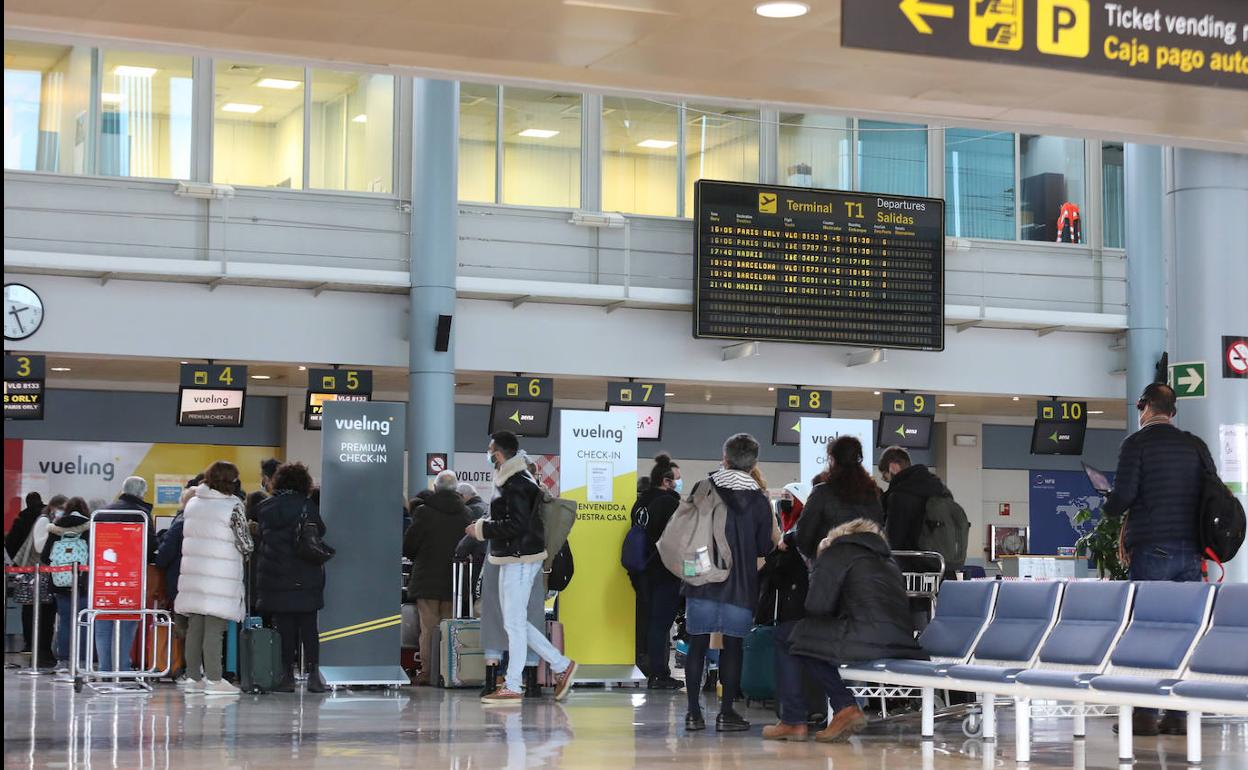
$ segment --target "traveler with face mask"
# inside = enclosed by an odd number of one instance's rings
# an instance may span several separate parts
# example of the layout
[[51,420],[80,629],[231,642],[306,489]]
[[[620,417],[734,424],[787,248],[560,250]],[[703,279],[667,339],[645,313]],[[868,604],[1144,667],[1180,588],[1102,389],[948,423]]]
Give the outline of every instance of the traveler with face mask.
[[[680,580],[664,567],[660,559],[652,555],[644,571],[630,575],[637,597],[636,627],[637,663],[646,676],[648,689],[679,689],[683,684],[671,676],[670,659],[671,629],[680,606]],[[649,479],[649,487],[639,495],[631,513],[631,526],[644,526],[647,551],[653,555],[657,542],[679,504],[681,483],[679,467],[667,453],[657,455]]]
[[[1204,442],[1172,424],[1177,411],[1175,391],[1163,382],[1148,385],[1137,402],[1140,429],[1125,439],[1121,446],[1114,487],[1102,507],[1103,514],[1114,517],[1126,516],[1124,544],[1129,560],[1129,579],[1192,582],[1202,580],[1202,557],[1199,546],[1198,525],[1204,464],[1215,467]],[[1134,735],[1186,734],[1186,721],[1182,711],[1169,711],[1159,724],[1155,710],[1137,708],[1132,716]]]

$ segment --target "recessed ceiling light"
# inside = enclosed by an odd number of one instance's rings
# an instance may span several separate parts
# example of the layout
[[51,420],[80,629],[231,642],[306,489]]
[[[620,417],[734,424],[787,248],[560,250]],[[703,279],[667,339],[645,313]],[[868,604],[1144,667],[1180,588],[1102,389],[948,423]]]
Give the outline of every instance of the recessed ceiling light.
[[282,90],[293,90],[298,88],[302,85],[302,81],[276,78],[262,78],[254,84],[258,87]]
[[531,128],[520,131],[518,135],[522,137],[535,138],[551,138],[559,134],[559,131],[555,130],[532,128]]
[[647,139],[637,143],[637,146],[642,148],[657,149],[670,149],[676,145],[675,141],[655,139]]
[[672,397],[676,396],[676,393],[672,392],[665,392],[665,397]]
[[308,368],[304,365],[299,365],[298,368],[299,371],[306,371],[307,369]]
[[777,389],[773,386],[771,386],[767,388],[769,392],[773,392]]
[[253,114],[257,113],[263,109],[263,105],[250,104],[244,103],[226,103],[221,108],[222,112],[238,113]]
[[189,364],[189,361],[180,361],[180,364],[185,365]]
[[352,118],[352,122],[357,123],[366,123],[368,120],[368,116],[363,113],[358,114]]
[[147,67],[127,65],[119,65],[114,68],[113,73],[117,76],[121,77],[142,78],[149,78],[153,76],[157,73],[158,69],[153,67]]
[[1012,396],[1012,401],[1016,401],[1014,402],[1020,401],[1020,397],[1016,396],[1014,396],[1013,398]]
[[272,378],[270,375],[256,374],[252,374],[254,375],[250,375],[250,378],[256,380],[268,380]]
[[874,392],[873,390],[873,395],[881,395],[881,391],[877,390],[875,390]]
[[50,370],[54,372],[68,372],[73,370],[69,367],[50,367]]
[[101,102],[104,104],[119,104],[124,101],[124,97],[121,93],[103,92],[101,95]]
[[1100,415],[1104,414],[1104,410],[1088,410],[1087,414],[1092,415]]
[[942,408],[953,408],[957,406],[956,403],[945,402],[947,403],[939,403],[938,406]]
[[766,2],[755,6],[754,10],[756,14],[764,18],[781,19],[795,18],[806,15],[809,11],[809,6],[801,2],[789,2]]

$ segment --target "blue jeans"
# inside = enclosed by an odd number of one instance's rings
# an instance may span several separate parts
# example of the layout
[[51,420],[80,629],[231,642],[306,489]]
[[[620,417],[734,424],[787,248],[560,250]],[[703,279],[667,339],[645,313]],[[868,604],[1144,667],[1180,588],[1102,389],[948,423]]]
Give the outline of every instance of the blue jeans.
[[[58,662],[67,666],[71,656],[70,649],[71,644],[70,630],[76,621],[77,612],[86,608],[86,595],[79,594],[77,609],[73,610],[70,594],[55,594],[57,617],[57,626],[54,651]],[[85,631],[80,629],[78,641],[78,665],[81,666],[89,653]]]
[[557,650],[546,637],[543,631],[529,623],[527,613],[528,602],[534,583],[541,571],[543,565],[539,562],[499,565],[499,595],[504,627],[507,634],[509,659],[505,679],[505,687],[514,692],[520,692],[527,653],[530,648],[551,665],[552,672],[560,674],[567,670],[571,661]]
[[[132,670],[131,651],[138,628],[138,621],[130,620],[120,622],[120,643],[117,669],[113,668],[113,650],[114,622],[106,615],[96,617],[95,630],[95,641],[98,664],[96,670],[111,672],[128,672]],[[152,641],[149,637],[146,644],[150,647]]]
[[1173,545],[1137,545],[1130,551],[1129,579],[1133,581],[1154,581],[1197,582],[1202,579],[1200,555],[1196,546],[1187,542]]
[[786,621],[776,626],[774,654],[777,698],[782,722],[791,725],[805,725],[810,707],[802,684],[805,677],[813,678],[822,688],[830,701],[833,713],[856,704],[856,700],[842,679],[837,666],[825,660],[795,655],[792,651],[791,634],[799,621]]

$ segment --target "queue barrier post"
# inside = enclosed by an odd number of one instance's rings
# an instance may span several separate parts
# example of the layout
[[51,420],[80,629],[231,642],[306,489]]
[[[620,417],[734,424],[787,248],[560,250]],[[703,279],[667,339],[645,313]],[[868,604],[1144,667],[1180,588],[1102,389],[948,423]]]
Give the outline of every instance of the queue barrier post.
[[[17,672],[17,674],[27,676],[40,676],[37,663],[40,646],[39,632],[40,626],[40,608],[42,603],[40,573],[45,571],[40,566],[22,567],[10,566],[4,568],[4,574],[11,575],[33,574],[33,624],[31,640],[31,659],[29,669]],[[4,583],[4,605],[7,609],[7,579]]]

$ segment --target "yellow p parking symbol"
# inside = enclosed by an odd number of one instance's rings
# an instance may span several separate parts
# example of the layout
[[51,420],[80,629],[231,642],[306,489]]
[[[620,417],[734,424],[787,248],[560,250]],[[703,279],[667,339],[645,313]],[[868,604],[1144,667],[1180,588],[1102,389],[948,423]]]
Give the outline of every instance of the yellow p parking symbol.
[[1091,16],[1089,0],[1037,0],[1037,48],[1041,53],[1077,58],[1086,58],[1090,50],[1090,20]]

